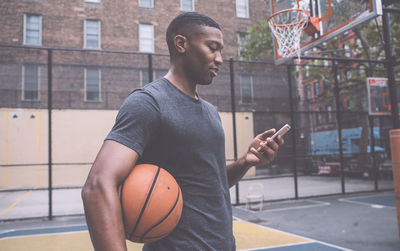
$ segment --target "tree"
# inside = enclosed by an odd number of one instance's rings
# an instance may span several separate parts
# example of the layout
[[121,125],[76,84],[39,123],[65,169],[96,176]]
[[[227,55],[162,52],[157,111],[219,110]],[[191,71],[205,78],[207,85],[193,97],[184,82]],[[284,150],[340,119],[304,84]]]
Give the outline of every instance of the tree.
[[[382,26],[381,17],[376,18],[376,19],[358,26],[348,33],[344,34],[316,47],[316,56],[324,56],[347,57],[350,52],[352,58],[367,59],[384,59],[385,55],[382,36]],[[360,63],[350,62],[340,65],[339,69],[340,95],[346,99],[346,104],[342,104],[342,108],[353,112],[366,110],[366,94],[365,81],[366,77],[377,76],[385,76],[386,72],[382,63]],[[250,29],[246,38],[241,45],[241,58],[247,60],[257,60],[264,59],[273,55],[273,42],[271,32],[266,20],[262,20]],[[313,61],[303,61],[302,63],[316,66],[307,69],[307,82],[314,83],[318,81],[332,85],[335,81],[333,71],[333,67],[326,68],[322,67],[320,59]],[[395,55],[400,55],[400,14],[390,14],[390,18],[392,39],[392,43]],[[359,162],[361,165],[365,164],[368,142],[368,131],[367,120],[363,119],[361,124],[362,130],[359,144],[360,156]],[[317,99],[328,104],[334,103],[334,98],[333,87]],[[332,0],[333,8],[343,8],[343,3],[350,4],[343,11],[351,9],[351,1],[341,1],[338,5],[338,1]],[[383,0],[383,4],[389,7],[400,8],[400,1],[388,0]],[[304,75],[305,67],[299,73]],[[400,71],[396,71],[400,78]]]

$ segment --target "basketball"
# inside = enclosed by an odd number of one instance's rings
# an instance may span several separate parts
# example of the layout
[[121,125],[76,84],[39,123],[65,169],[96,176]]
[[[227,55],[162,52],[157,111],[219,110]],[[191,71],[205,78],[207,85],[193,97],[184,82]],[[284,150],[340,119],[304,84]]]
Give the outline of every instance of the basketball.
[[126,239],[134,242],[143,243],[154,242],[167,236],[176,226],[181,216],[183,200],[181,190],[174,177],[165,170],[155,165],[147,164],[136,165],[127,178],[119,188],[119,194],[121,205],[125,231]]

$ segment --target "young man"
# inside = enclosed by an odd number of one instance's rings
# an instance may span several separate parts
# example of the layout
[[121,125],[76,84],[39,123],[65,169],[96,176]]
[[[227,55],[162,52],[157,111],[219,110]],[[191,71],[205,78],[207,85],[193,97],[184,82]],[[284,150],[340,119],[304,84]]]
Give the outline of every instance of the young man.
[[[276,130],[271,129],[257,136],[250,145],[247,153],[237,161],[226,166],[225,157],[224,134],[218,113],[214,106],[202,99],[196,92],[196,85],[209,85],[218,72],[218,68],[223,62],[221,53],[224,45],[222,33],[218,24],[209,17],[196,13],[183,13],[176,17],[170,24],[167,31],[167,41],[170,54],[171,66],[165,77],[157,80],[130,94],[120,109],[114,127],[107,137],[93,165],[83,189],[82,194],[91,239],[96,250],[126,250],[125,237],[117,189],[137,163],[151,163],[163,168],[173,175],[182,189],[183,201],[183,209],[180,221],[172,233],[165,238],[154,243],[145,244],[143,250],[202,250],[231,251],[235,250],[235,242],[232,231],[232,217],[229,188],[238,182],[251,166],[270,163],[283,141],[279,135],[276,142],[269,138]],[[263,151],[258,152],[260,146]]]

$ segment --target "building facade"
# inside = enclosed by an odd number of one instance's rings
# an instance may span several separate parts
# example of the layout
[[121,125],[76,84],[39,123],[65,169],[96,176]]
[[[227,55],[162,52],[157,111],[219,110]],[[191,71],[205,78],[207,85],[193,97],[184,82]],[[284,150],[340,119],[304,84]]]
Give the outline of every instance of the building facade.
[[[83,179],[71,177],[70,182],[64,183],[68,170],[76,170],[78,177],[84,177],[113,121],[104,122],[104,118],[112,118],[128,94],[132,91],[165,74],[170,66],[165,35],[168,24],[178,14],[185,11],[194,11],[208,15],[220,24],[224,38],[223,56],[225,61],[212,85],[198,88],[199,94],[218,108],[225,129],[228,160],[234,160],[231,93],[231,80],[229,58],[238,58],[240,41],[252,25],[266,18],[269,9],[265,1],[245,0],[198,1],[194,0],[81,0],[61,1],[39,0],[0,1],[0,116],[3,129],[0,133],[0,152],[5,152],[0,157],[0,161],[4,166],[21,164],[32,173],[38,172],[39,185],[46,175],[49,148],[53,149],[53,164],[59,171],[53,173],[57,184],[66,185],[80,185]],[[255,134],[289,120],[289,114],[279,114],[284,109],[289,110],[286,82],[281,79],[287,74],[284,68],[267,67],[263,65],[254,65],[252,72],[248,71],[245,64],[235,61],[233,69],[235,90],[237,145],[239,155],[246,151],[248,144]],[[19,171],[14,173],[12,168],[0,179],[6,188],[12,180],[18,181]],[[48,108],[50,102],[52,110],[52,145],[49,146]],[[265,114],[272,111],[275,115]]]

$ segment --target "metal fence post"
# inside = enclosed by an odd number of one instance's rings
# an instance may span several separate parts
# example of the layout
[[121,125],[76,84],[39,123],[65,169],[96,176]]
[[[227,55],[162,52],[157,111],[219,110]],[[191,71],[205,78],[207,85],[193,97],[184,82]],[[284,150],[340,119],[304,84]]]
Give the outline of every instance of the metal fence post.
[[345,175],[344,168],[343,155],[342,134],[342,123],[341,119],[340,98],[340,89],[338,79],[338,65],[337,67],[338,62],[337,61],[333,61],[334,73],[335,93],[336,113],[337,122],[338,130],[338,134],[339,154],[340,158],[341,176],[341,182],[342,192],[344,195],[345,191]]
[[[238,157],[237,150],[237,146],[236,127],[236,112],[235,97],[234,78],[234,62],[232,57],[230,57],[229,62],[230,75],[231,95],[231,105],[232,113],[233,133],[233,137],[234,157],[234,161],[236,161]],[[236,204],[240,204],[239,197],[239,183],[237,183],[235,187],[236,193]]]
[[49,208],[48,217],[50,220],[53,218],[52,205],[52,49],[48,49],[48,82],[48,198]]
[[372,170],[374,177],[374,185],[375,191],[378,191],[378,178],[379,172],[378,168],[376,164],[375,148],[374,129],[374,118],[373,116],[369,116],[370,132],[371,142],[370,146],[372,157]]
[[389,93],[390,99],[391,109],[393,128],[398,129],[400,128],[398,104],[396,87],[395,82],[395,78],[394,65],[396,61],[395,57],[393,56],[391,32],[390,29],[390,22],[388,12],[388,10],[384,8],[383,10],[382,23],[383,29],[384,47],[386,59],[385,66],[387,70],[388,84]]
[[292,135],[291,133],[293,142],[292,147],[293,161],[292,162],[294,170],[294,180],[295,198],[298,199],[298,180],[297,165],[297,161],[296,154],[297,156],[296,148],[295,119],[294,112],[294,108],[292,96],[292,84],[291,65],[288,65],[287,68],[288,86],[289,94],[290,114],[291,119]]

